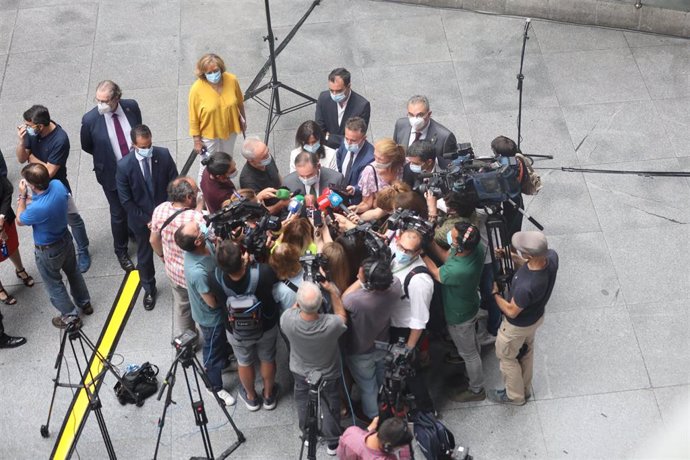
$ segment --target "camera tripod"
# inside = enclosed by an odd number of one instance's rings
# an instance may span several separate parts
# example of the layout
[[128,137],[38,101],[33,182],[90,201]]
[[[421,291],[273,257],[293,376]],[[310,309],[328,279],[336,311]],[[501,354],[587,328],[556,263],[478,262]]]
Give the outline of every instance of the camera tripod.
[[319,421],[320,393],[325,384],[321,373],[317,371],[311,371],[308,375],[306,380],[309,387],[308,400],[306,414],[304,433],[301,439],[302,443],[301,446],[299,460],[303,458],[305,443],[307,444],[307,460],[316,460],[316,451],[318,436],[320,431],[319,426]]
[[[157,458],[162,433],[168,408],[173,403],[172,396],[172,391],[176,381],[176,372],[179,364],[182,364],[187,390],[196,423],[199,427],[205,451],[205,459],[211,460],[215,459],[207,426],[208,420],[205,409],[199,381],[199,375],[207,388],[211,388],[211,383],[207,374],[193,351],[193,343],[198,335],[190,331],[187,331],[172,341],[178,352],[161,386],[157,399],[160,400],[166,387],[167,391],[163,411],[158,423],[159,428],[154,456],[154,460]],[[226,408],[225,403],[214,391],[213,394],[216,401],[231,425],[237,437],[237,441],[220,454],[217,458],[222,459],[226,458],[246,440],[242,432],[238,429]],[[198,396],[198,401],[194,397],[188,372],[190,367]]]
[[[81,323],[77,320],[72,320],[67,326],[62,336],[59,350],[54,367],[57,371],[54,380],[54,386],[46,424],[39,427],[42,438],[49,438],[49,426],[57,390],[60,387],[84,390],[88,399],[88,409],[95,414],[109,459],[117,459],[113,446],[102,412],[102,404],[98,394],[101,385],[105,374],[109,371],[129,394],[137,401],[137,406],[141,406],[143,403],[138,396],[122,383],[122,379],[110,360],[98,353],[95,346],[81,329]],[[60,376],[65,355],[65,350],[68,339],[81,380],[78,384],[60,383]],[[95,376],[87,355],[86,348],[92,350],[94,362],[97,358],[103,367]],[[78,355],[77,348],[80,348],[87,367],[83,372]],[[81,423],[71,447],[73,449],[84,425]],[[75,348],[75,342],[80,344]]]

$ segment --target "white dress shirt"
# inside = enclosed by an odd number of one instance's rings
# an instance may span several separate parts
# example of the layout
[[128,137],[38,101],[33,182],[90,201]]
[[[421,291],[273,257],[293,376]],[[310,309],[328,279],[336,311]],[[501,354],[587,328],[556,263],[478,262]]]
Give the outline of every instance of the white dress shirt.
[[343,116],[351,95],[351,90],[350,93],[345,101],[341,103],[336,103],[338,111],[338,123],[339,127],[342,123],[342,120]]
[[147,161],[152,177],[153,173],[152,170],[151,157],[147,158],[145,158],[141,156],[137,153],[135,148],[135,153],[142,175],[142,177],[146,178],[145,172],[144,171],[144,167],[143,163]]
[[108,134],[115,157],[117,161],[121,160],[122,156],[120,147],[112,117],[113,113],[117,113],[127,144],[129,150],[131,147],[131,140],[130,136],[131,126],[122,108],[121,104],[119,104],[115,112],[111,112],[104,114]]
[[[425,140],[427,137],[428,129],[431,123],[427,123],[426,127],[421,131],[421,136],[420,134],[419,140]],[[411,128],[411,131],[408,144],[408,148],[415,140],[416,129],[412,128]]]

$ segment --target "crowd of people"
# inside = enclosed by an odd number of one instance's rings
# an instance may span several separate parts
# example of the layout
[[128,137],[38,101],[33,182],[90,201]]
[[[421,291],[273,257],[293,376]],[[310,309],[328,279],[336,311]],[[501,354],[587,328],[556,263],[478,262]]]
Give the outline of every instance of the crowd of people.
[[[464,403],[489,398],[503,404],[523,405],[531,396],[534,339],[555,282],[559,259],[541,232],[521,231],[522,216],[512,204],[503,208],[516,267],[510,293],[504,297],[494,280],[494,264],[483,223],[487,215],[455,190],[442,196],[419,189],[424,177],[447,169],[458,144],[452,132],[434,119],[427,97],[415,94],[407,102],[407,114],[394,123],[393,137],[370,141],[367,136],[371,107],[367,100],[353,90],[350,72],[338,67],[327,76],[328,89],[319,94],[313,120],[305,120],[296,131],[295,144],[279,154],[289,156],[289,171],[280,171],[268,146],[258,138],[247,137],[240,146],[245,165],[240,172],[232,155],[238,135],[247,132],[247,118],[240,84],[219,56],[209,53],[199,59],[189,97],[189,131],[200,160],[198,177],[180,176],[169,150],[154,145],[154,138],[136,101],[125,98],[116,82],[105,80],[95,88],[95,107],[82,117],[80,148],[93,157],[94,171],[109,205],[114,255],[125,272],[136,268],[127,250],[130,239],[136,243],[136,265],[144,292],[143,308],[155,309],[157,296],[154,255],[160,258],[172,288],[175,334],[196,330],[212,392],[228,405],[236,404],[236,397],[224,387],[222,372],[237,369],[239,380],[236,394],[250,411],[275,409],[283,391],[276,382],[276,349],[279,339],[286,342],[299,422],[304,430],[309,389],[308,376],[314,370],[321,374],[321,432],[329,454],[347,458],[392,458],[412,440],[406,425],[398,415],[381,420],[379,391],[384,382],[386,354],[376,343],[403,343],[415,372],[406,381],[418,409],[434,412],[434,402],[426,388],[424,370],[434,358],[465,367],[467,377],[458,379],[448,393],[450,399]],[[37,268],[51,302],[59,313],[51,322],[62,329],[94,312],[84,274],[91,265],[88,233],[72,196],[67,172],[70,138],[43,105],[34,105],[25,112],[17,132],[16,160],[22,165],[16,212],[11,209],[13,186],[7,179],[7,165],[0,164],[1,259],[10,258],[21,281],[30,288],[35,282],[22,265],[15,225],[32,226]],[[494,343],[506,389],[486,389],[480,348]],[[432,226],[431,236],[415,228],[386,228],[389,217],[402,208]],[[496,156],[515,157],[515,142],[500,135],[491,145]],[[342,435],[341,417],[352,409],[368,429],[351,427]],[[239,224],[225,221],[242,205],[260,214]],[[430,339],[450,342],[454,350],[439,358],[430,353]],[[25,339],[4,334],[0,315],[0,348],[21,346]],[[18,301],[0,286],[0,301],[11,306]],[[356,384],[360,401],[351,406],[347,398]],[[268,219],[278,223],[267,230],[262,224]],[[263,387],[255,387],[257,367]]]

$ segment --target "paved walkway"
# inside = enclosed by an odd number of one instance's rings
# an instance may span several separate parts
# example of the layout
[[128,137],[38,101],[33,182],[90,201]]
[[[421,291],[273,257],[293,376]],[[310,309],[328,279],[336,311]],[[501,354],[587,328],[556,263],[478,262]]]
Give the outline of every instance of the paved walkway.
[[[459,405],[443,398],[438,377],[432,384],[445,422],[478,459],[515,458],[620,458],[635,455],[654,433],[676,428],[688,433],[688,425],[673,424],[675,411],[687,410],[690,361],[687,253],[690,246],[688,179],[570,173],[543,169],[545,189],[528,203],[528,210],[544,225],[551,244],[561,255],[562,266],[545,322],[538,335],[533,398],[524,408],[503,407],[487,402]],[[80,115],[92,107],[96,82],[109,77],[122,85],[125,97],[137,99],[157,145],[168,147],[182,166],[192,145],[186,126],[186,99],[196,59],[207,50],[219,53],[246,88],[266,57],[264,9],[260,0],[75,1],[65,0],[0,0],[0,145],[8,162],[10,179],[16,183],[19,169],[14,158],[15,130],[23,111],[36,102],[44,104],[73,139],[68,174],[92,242],[93,266],[86,276],[97,313],[85,320],[84,332],[96,339],[123,275],[113,256],[106,202],[92,172],[91,158],[79,150]],[[405,114],[405,100],[415,92],[429,95],[434,117],[482,153],[497,134],[515,137],[518,95],[515,88],[524,20],[360,0],[324,0],[277,61],[282,80],[314,96],[326,87],[327,72],[343,65],[353,72],[353,88],[372,101],[371,140],[391,135],[395,119]],[[525,152],[554,155],[554,160],[537,162],[546,169],[564,166],[645,170],[690,170],[690,42],[627,32],[534,21],[526,56],[522,146]],[[0,352],[0,457],[10,459],[47,458],[55,439],[43,440],[38,433],[47,413],[59,335],[49,322],[54,312],[40,282],[33,290],[22,287],[7,262],[0,267],[0,278],[20,303],[2,307],[8,332],[27,336],[27,346]],[[154,311],[145,313],[139,301],[121,340],[115,363],[152,361],[167,370],[172,358],[170,291],[161,266],[157,267],[160,298]],[[291,396],[284,396],[274,412],[249,413],[241,404],[232,413],[248,439],[234,457],[249,459],[295,458],[298,448],[296,418]],[[106,419],[120,458],[152,458],[161,403],[150,399],[143,408],[121,407],[113,397],[111,377],[101,391]],[[185,458],[203,451],[181,383],[164,431],[161,458]],[[281,118],[270,145],[284,172],[297,125],[314,114],[311,107]],[[273,0],[274,31],[281,40],[311,2],[305,0]],[[95,419],[91,418],[77,448],[80,458],[105,458]],[[208,412],[216,454],[234,440],[217,407]],[[489,388],[502,384],[492,348],[482,355]],[[247,114],[251,133],[262,134],[266,112],[250,101]],[[32,256],[30,232],[23,228],[21,249],[28,271],[39,279]],[[51,431],[57,432],[71,395],[68,389],[59,392]],[[288,386],[285,352],[281,349],[278,379]],[[234,390],[238,383],[233,375],[225,384]]]

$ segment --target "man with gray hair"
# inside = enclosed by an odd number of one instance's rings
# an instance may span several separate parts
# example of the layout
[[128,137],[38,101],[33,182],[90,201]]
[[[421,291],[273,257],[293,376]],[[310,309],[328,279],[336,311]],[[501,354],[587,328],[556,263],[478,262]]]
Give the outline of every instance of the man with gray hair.
[[443,158],[443,153],[455,152],[457,149],[457,143],[455,135],[448,129],[431,118],[432,113],[428,98],[422,95],[414,95],[408,100],[407,107],[407,116],[397,120],[395,125],[393,137],[395,142],[406,147],[410,146],[414,142],[420,140],[427,140],[433,143],[439,167],[445,168],[449,165],[449,160]]
[[191,313],[184,268],[184,253],[175,242],[174,236],[177,229],[190,222],[205,226],[203,216],[200,211],[202,203],[197,202],[198,187],[192,178],[182,176],[172,180],[168,186],[168,201],[162,203],[155,208],[152,216],[151,225],[150,243],[154,251],[164,264],[165,272],[171,283],[173,296],[174,328],[176,337],[187,330],[196,330],[196,326]]
[[496,353],[506,389],[498,390],[491,390],[488,395],[491,400],[501,403],[522,406],[531,396],[531,383],[533,374],[534,342],[536,331],[542,323],[546,305],[551,295],[556,279],[559,263],[558,253],[548,247],[547,240],[543,233],[538,231],[523,231],[513,235],[511,242],[516,252],[511,254],[514,264],[518,268],[513,277],[511,285],[512,298],[508,301],[502,297],[495,283],[492,294],[497,302],[498,306],[505,316],[498,332],[495,344]]
[[256,198],[263,199],[264,204],[271,214],[278,214],[289,204],[289,200],[279,200],[275,197],[275,193],[282,183],[280,173],[267,145],[262,141],[255,137],[249,137],[244,141],[241,152],[242,156],[246,159],[246,163],[241,172],[239,181],[241,188],[248,188],[254,190],[259,196]]
[[309,388],[306,380],[312,372],[320,373],[324,382],[320,394],[322,401],[319,405],[322,411],[322,419],[321,433],[328,445],[327,453],[334,456],[338,445],[338,439],[341,433],[339,410],[340,406],[339,389],[341,378],[341,363],[338,339],[347,329],[347,316],[337,287],[327,280],[320,285],[330,293],[334,314],[322,314],[318,312],[323,300],[320,286],[310,281],[303,281],[297,291],[295,307],[284,312],[280,320],[280,326],[290,345],[290,356],[289,365],[295,380],[294,397],[297,408],[300,428],[304,431]]

